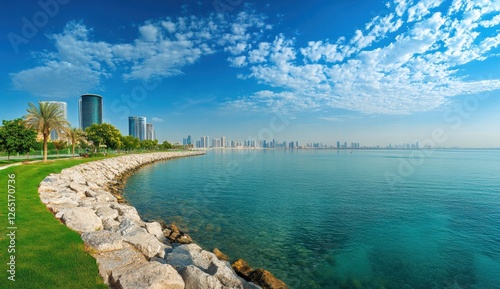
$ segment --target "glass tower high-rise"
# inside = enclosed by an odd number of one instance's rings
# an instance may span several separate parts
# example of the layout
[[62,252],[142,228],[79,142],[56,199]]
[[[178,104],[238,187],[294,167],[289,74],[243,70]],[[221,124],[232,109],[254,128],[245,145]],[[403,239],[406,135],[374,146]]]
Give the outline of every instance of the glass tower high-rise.
[[102,96],[94,94],[85,94],[81,96],[79,103],[79,107],[80,127],[83,130],[95,123],[96,124],[102,124],[103,106],[102,100]]
[[147,128],[146,117],[136,117],[132,116],[130,117],[129,118],[129,135],[137,138],[141,141],[147,139]]

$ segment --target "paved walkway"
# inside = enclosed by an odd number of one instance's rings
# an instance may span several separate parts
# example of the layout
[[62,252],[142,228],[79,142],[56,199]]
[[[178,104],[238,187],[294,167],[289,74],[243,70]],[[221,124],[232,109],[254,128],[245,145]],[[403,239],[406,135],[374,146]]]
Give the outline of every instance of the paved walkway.
[[[24,160],[26,160],[25,157],[21,159],[23,160],[21,161],[1,166],[0,165],[0,170],[3,170],[8,168],[14,166],[22,165]],[[54,161],[66,159],[71,159],[72,157],[71,153],[70,155],[59,155],[60,158],[52,159],[48,159],[48,161]],[[29,160],[29,163],[34,163],[41,162],[44,160],[40,159],[35,159],[33,160]],[[75,158],[79,158],[80,157],[75,155]],[[13,157],[10,158],[13,159]]]

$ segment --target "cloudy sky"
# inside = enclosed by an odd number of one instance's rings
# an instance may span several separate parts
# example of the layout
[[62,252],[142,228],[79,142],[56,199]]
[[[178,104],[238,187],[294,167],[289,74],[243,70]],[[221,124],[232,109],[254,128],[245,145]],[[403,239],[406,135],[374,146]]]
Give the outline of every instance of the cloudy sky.
[[69,122],[78,127],[78,97],[84,93],[97,93],[104,97],[104,120],[119,128],[124,135],[128,133],[128,116],[146,116],[149,122],[153,122],[159,139],[179,142],[190,133],[196,139],[203,135],[237,140],[273,138],[280,140],[334,144],[338,141],[359,142],[363,145],[380,145],[421,142],[445,146],[480,147],[500,147],[500,1],[476,0],[396,0],[392,1],[370,0],[264,1],[245,2],[241,0],[181,1],[134,0],[116,1],[42,0],[38,1],[9,1],[2,4],[0,88],[4,99],[0,111],[1,119],[11,119],[24,115],[28,102],[55,100],[68,102]]

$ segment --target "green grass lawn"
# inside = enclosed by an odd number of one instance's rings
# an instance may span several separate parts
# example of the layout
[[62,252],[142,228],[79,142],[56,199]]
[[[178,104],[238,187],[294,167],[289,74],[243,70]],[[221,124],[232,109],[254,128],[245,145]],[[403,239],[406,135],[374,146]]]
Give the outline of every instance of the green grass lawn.
[[[69,229],[52,215],[40,200],[37,190],[39,184],[49,173],[58,173],[63,169],[84,162],[96,160],[96,158],[88,159],[61,160],[47,163],[37,163],[12,167],[0,171],[0,279],[0,288],[14,288],[25,289],[38,288],[42,289],[61,288],[107,288],[98,274],[98,270],[95,259],[85,251],[84,246],[79,234]],[[15,224],[17,226],[16,235],[15,251],[16,269],[15,282],[8,280],[8,262],[11,255],[8,251],[10,241],[7,236],[8,232],[8,199],[7,194],[9,174],[15,174],[16,217]]]

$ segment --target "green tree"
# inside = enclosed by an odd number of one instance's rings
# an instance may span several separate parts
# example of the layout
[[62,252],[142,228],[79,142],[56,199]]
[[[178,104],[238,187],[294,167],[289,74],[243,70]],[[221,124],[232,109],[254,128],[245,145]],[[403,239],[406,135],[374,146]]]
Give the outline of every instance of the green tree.
[[75,155],[75,148],[77,144],[81,143],[85,143],[86,137],[85,138],[85,133],[79,128],[73,128],[75,127],[66,129],[64,133],[71,144],[72,148],[72,156],[74,159]]
[[25,117],[25,122],[27,127],[33,129],[42,134],[43,138],[43,144],[44,162],[48,161],[47,160],[47,145],[50,133],[53,129],[59,132],[65,131],[63,130],[70,125],[65,118],[63,110],[56,103],[46,102],[40,102],[38,107],[30,102],[27,111],[28,113]]
[[30,150],[36,146],[36,138],[37,134],[35,130],[26,127],[24,121],[20,118],[9,121],[4,119],[2,122],[3,126],[0,129],[0,149],[7,152],[9,161],[11,153],[21,153],[26,154],[27,158]]
[[117,128],[110,124],[106,123],[100,124],[93,124],[85,129],[86,134],[89,141],[93,142],[94,148],[100,149],[99,148],[104,145],[108,148],[115,149],[119,149],[122,145],[122,136],[120,132]]
[[147,150],[151,150],[155,148],[157,144],[157,141],[149,140],[144,140],[140,142],[140,147],[143,149]]
[[59,150],[61,150],[67,147],[67,142],[63,140],[59,140],[51,142],[53,143],[54,147],[56,150],[57,154],[59,154]]
[[124,149],[130,151],[130,150],[134,150],[140,147],[140,141],[138,138],[128,135],[130,136],[124,136],[122,137],[122,141]]
[[165,141],[160,145],[160,149],[165,150],[174,148],[173,147],[173,145],[167,141]]

